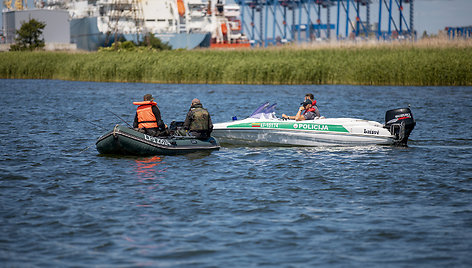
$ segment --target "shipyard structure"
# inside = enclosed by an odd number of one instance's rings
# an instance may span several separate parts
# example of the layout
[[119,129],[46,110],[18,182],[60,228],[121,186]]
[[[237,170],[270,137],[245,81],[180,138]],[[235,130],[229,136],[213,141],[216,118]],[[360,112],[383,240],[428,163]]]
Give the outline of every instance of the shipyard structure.
[[[46,28],[44,32],[46,43],[54,41],[49,38],[49,33],[53,32],[63,36],[48,25],[61,25],[69,28],[69,42],[75,44],[78,49],[94,51],[103,46],[110,46],[114,41],[130,40],[136,43],[142,41],[147,34],[152,34],[168,44],[174,49],[192,49],[198,47],[250,47],[249,41],[242,31],[240,13],[240,6],[236,4],[228,4],[224,1],[218,0],[211,1],[195,0],[52,0],[36,0],[33,8],[25,10],[21,0],[17,0],[14,7],[10,0],[5,0],[3,14],[3,40],[10,43],[15,39],[15,33],[28,18],[34,18],[46,23]],[[52,16],[41,16],[46,12]],[[21,9],[17,7],[20,2]]]
[[[416,40],[417,35],[414,26],[414,0],[35,0],[33,7],[26,8],[23,0],[4,0],[3,19],[3,28],[0,34],[0,43],[13,43],[17,31],[25,21],[34,18],[47,24],[43,34],[47,47],[65,47],[69,44],[77,49],[93,51],[101,47],[109,46],[116,41],[130,40],[136,43],[141,42],[147,34],[151,34],[167,43],[174,49],[191,49],[199,47],[222,48],[249,47],[264,47],[292,43],[334,42],[344,40],[377,40],[381,41],[402,40]],[[470,28],[464,29],[448,30],[449,34],[455,36],[464,32],[466,36],[470,36]]]
[[254,45],[262,46],[275,45],[280,43],[295,42],[299,43],[306,42],[315,42],[349,40],[373,40],[386,41],[402,39],[416,40],[416,33],[414,26],[414,0],[235,0],[241,8],[243,30]]

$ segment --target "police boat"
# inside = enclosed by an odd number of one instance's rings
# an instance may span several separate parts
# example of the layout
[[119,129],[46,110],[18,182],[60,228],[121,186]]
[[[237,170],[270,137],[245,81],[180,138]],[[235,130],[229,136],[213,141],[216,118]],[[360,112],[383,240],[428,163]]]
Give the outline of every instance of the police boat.
[[[155,137],[121,125],[116,125],[112,130],[99,137],[96,143],[97,151],[101,154],[141,155],[139,156],[152,155],[170,155],[190,153],[194,152],[218,150],[220,147],[219,142],[213,137],[204,140],[189,136],[183,136],[173,135],[166,137]],[[171,123],[171,133],[174,126]]]
[[312,120],[296,121],[275,117],[275,104],[264,103],[250,117],[242,120],[233,117],[233,121],[214,124],[212,135],[219,139],[222,144],[265,146],[336,146],[391,145],[406,146],[410,135],[416,124],[410,108],[400,108],[387,111],[385,115],[385,124],[367,120],[351,118],[328,118],[320,117]]

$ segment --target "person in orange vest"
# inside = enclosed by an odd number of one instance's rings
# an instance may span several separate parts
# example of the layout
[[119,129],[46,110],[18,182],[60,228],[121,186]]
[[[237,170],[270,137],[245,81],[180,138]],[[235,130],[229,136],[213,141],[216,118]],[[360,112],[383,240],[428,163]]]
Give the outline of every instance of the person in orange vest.
[[138,105],[133,125],[133,127],[139,131],[147,134],[153,136],[167,136],[167,131],[166,126],[162,120],[161,117],[160,111],[152,95],[150,94],[145,94],[142,102],[133,102],[134,105]]
[[[312,111],[314,112],[316,117],[320,117],[320,113],[318,108],[317,105],[317,101],[315,99],[313,94],[309,93],[308,92],[305,96],[305,97],[304,101],[308,100],[312,101],[312,105],[311,110]],[[307,113],[307,111],[304,112]]]
[[316,104],[317,102],[318,101],[314,100],[314,95],[308,92],[305,96],[304,100],[300,105],[299,109],[296,115],[294,116],[289,116],[285,114],[281,114],[284,119],[293,119],[297,121],[310,120],[317,118],[320,118],[320,113],[318,108]]
[[[312,107],[312,101],[307,99],[302,103],[296,115],[294,116],[289,116],[285,114],[282,114],[282,117],[286,119],[293,119],[297,121],[310,120],[314,119],[315,117],[315,115],[313,111],[310,111]],[[303,111],[303,115],[302,113]]]

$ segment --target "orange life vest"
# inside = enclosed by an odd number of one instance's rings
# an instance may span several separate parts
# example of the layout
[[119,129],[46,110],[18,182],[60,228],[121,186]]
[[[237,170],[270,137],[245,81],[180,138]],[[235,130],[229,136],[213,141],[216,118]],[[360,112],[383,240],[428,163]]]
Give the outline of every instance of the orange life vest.
[[152,101],[144,101],[140,102],[133,102],[134,105],[140,105],[137,109],[138,124],[138,128],[156,128],[158,127],[157,120],[153,112],[152,111],[152,107],[155,106],[157,107],[157,103],[156,103]]
[[303,115],[307,113],[308,112],[314,112],[318,109],[317,108],[316,106],[312,106],[311,108],[305,110],[303,114]]
[[318,101],[314,100],[312,102],[312,107],[308,109],[305,110],[303,114],[306,114],[308,112],[315,112],[317,108],[318,107],[315,107],[317,102]]

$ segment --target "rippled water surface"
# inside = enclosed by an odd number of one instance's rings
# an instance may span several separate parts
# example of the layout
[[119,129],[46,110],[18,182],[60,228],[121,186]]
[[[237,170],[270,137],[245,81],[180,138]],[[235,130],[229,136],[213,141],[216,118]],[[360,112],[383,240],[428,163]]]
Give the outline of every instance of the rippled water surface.
[[[472,87],[277,86],[96,83],[38,80],[0,80],[1,125],[0,134],[0,262],[2,267],[97,267],[260,267],[310,267],[323,266],[346,267],[472,267],[472,103]],[[385,110],[410,105],[417,122],[407,148],[385,147],[345,147],[323,148],[283,147],[225,147],[209,154],[143,157],[112,157],[99,155],[95,148],[95,139],[118,123],[124,124],[114,113],[131,124],[136,109],[131,101],[139,101],[146,92],[155,96],[165,122],[182,121],[192,99],[197,96],[211,113],[214,122],[228,121],[232,116],[245,117],[264,101],[278,102],[278,113],[296,113],[298,104],[306,92],[313,92],[317,98],[322,115],[329,117],[355,117],[383,122]]]

